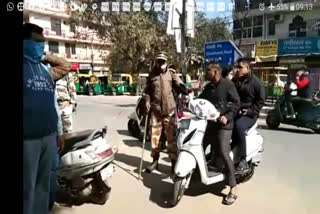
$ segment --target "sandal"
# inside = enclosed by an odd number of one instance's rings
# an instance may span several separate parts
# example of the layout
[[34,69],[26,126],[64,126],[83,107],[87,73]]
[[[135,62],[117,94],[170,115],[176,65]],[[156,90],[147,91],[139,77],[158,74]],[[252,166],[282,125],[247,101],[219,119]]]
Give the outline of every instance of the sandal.
[[236,201],[237,197],[237,196],[231,193],[229,193],[224,199],[222,203],[226,205],[231,205]]

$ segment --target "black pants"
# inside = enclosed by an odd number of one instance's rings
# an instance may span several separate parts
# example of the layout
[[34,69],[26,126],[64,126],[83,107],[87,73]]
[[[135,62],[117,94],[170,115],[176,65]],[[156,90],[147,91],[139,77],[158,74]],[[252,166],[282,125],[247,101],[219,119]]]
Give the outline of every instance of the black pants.
[[[236,117],[235,123],[233,136],[233,140],[239,148],[239,152],[237,156],[238,159],[242,159],[246,157],[247,154],[246,149],[246,136],[245,132],[251,128],[255,123],[257,121],[257,117],[252,118],[247,116],[241,116],[237,118]],[[241,160],[238,160],[234,162],[237,162]]]
[[231,146],[230,148],[230,143],[232,134],[232,130],[230,130],[218,128],[213,125],[213,126],[207,128],[209,128],[206,132],[207,137],[205,137],[209,140],[210,138],[211,150],[215,150],[215,154],[223,160],[225,167],[225,172],[228,179],[229,184],[230,188],[236,186],[236,181],[234,172],[235,172],[234,164],[230,156]]

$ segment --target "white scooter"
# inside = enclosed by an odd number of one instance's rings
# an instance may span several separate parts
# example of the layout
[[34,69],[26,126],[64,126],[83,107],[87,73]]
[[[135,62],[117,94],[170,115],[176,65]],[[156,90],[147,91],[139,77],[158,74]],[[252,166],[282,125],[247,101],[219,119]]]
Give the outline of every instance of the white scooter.
[[60,162],[57,172],[57,196],[56,203],[63,204],[70,206],[75,205],[80,205],[84,203],[105,204],[109,197],[111,189],[108,183],[108,181],[111,177],[114,171],[114,167],[112,163],[114,156],[114,152],[106,138],[107,128],[106,126],[103,130],[91,130],[67,134],[65,141],[66,142],[64,151],[61,155]]
[[[173,179],[174,183],[173,188],[173,196],[171,203],[174,207],[179,202],[183,195],[185,190],[188,189],[191,178],[196,169],[199,171],[202,183],[206,185],[214,184],[225,180],[226,176],[220,172],[209,171],[207,167],[206,155],[203,146],[203,140],[206,129],[207,128],[208,120],[216,121],[220,115],[215,106],[208,101],[203,99],[194,99],[189,102],[188,109],[190,112],[184,113],[185,116],[180,119],[178,123],[178,137],[177,135],[178,158],[175,166]],[[255,166],[259,164],[262,158],[263,146],[263,137],[256,131],[257,123],[246,132],[247,150],[247,155],[246,159],[250,167],[250,170],[244,174],[236,175],[237,182],[240,183],[249,180],[253,175]],[[232,159],[232,161],[237,147],[232,148],[230,155]]]

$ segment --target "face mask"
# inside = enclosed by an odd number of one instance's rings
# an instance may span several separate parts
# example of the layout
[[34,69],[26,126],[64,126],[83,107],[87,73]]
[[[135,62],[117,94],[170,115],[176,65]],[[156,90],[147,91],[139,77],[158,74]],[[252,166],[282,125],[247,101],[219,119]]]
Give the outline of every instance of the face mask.
[[166,68],[167,66],[167,64],[162,64],[164,65],[160,65],[162,66],[160,67],[163,72]]
[[24,50],[24,54],[25,54],[33,59],[33,60],[40,61],[42,56],[44,55],[44,42],[37,42],[30,40],[24,40],[23,48]]

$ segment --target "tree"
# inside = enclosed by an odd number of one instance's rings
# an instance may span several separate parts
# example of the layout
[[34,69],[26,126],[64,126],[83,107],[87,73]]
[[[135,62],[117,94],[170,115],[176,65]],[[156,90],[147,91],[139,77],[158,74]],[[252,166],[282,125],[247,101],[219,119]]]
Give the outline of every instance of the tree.
[[[173,63],[178,69],[181,68],[181,56],[176,53],[175,37],[166,35],[166,30],[168,15],[164,10],[161,12],[154,12],[152,9],[148,12],[141,10],[141,12],[114,12],[102,13],[101,10],[92,11],[92,4],[96,3],[99,5],[106,0],[78,0],[79,5],[86,3],[88,6],[85,12],[71,11],[70,23],[84,27],[77,31],[77,37],[86,37],[89,32],[96,32],[100,39],[107,45],[110,50],[110,54],[106,57],[106,61],[111,65],[111,71],[116,72],[125,72],[134,73],[142,71],[147,71],[153,64],[153,59],[156,52],[160,50],[168,53],[170,63]],[[194,39],[190,39],[189,54],[189,60],[196,62],[190,64],[201,66],[201,59],[203,55],[204,43],[211,41],[229,39],[230,34],[227,28],[227,23],[222,19],[218,19],[210,20],[206,18],[204,14],[199,13],[196,17],[196,35]],[[111,8],[111,1],[108,1],[110,4],[109,8]],[[109,43],[113,44],[109,48]]]

